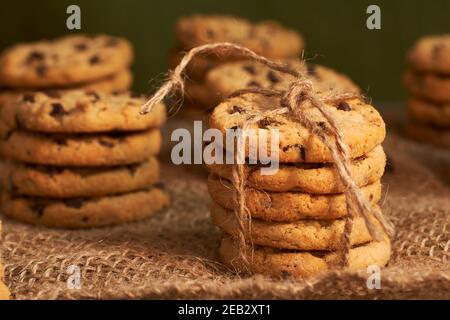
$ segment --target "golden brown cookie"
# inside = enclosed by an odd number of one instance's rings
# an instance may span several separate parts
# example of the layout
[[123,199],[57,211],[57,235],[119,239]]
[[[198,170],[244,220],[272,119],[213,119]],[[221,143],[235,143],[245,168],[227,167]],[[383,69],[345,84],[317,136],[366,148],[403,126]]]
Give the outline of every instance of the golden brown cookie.
[[440,104],[414,97],[410,96],[407,102],[408,112],[412,119],[416,122],[420,123],[433,125],[439,127],[446,128],[444,127],[450,128],[450,103],[444,103]]
[[[254,273],[267,275],[279,278],[293,277],[296,278],[304,278],[313,276],[333,270],[339,266],[341,258],[339,252],[307,251],[297,251],[283,250],[267,247],[255,246],[254,251],[247,254],[250,260],[248,265],[244,264],[239,256],[238,244],[229,237],[225,236],[222,240],[219,250],[219,255],[221,260],[225,265],[234,270],[241,271],[248,270]],[[349,262],[348,269],[352,270],[365,269],[372,265],[376,265],[380,267],[386,265],[389,260],[391,252],[391,242],[387,239],[379,242],[374,241],[353,247],[349,253]]]
[[438,102],[445,102],[450,103],[450,75],[443,75],[427,73],[419,74],[420,73],[415,73],[409,70],[405,72],[404,77],[404,83],[406,87],[410,94],[414,96],[419,97],[433,101]]
[[175,33],[178,43],[184,48],[191,48],[208,43],[225,42],[230,42],[244,46],[256,52],[269,58],[285,58],[298,56],[303,49],[303,40],[299,34],[293,30],[284,27],[273,21],[264,21],[257,23],[252,23],[248,20],[237,17],[221,15],[193,15],[179,19],[175,28]]
[[[302,250],[336,250],[340,248],[345,223],[345,219],[329,220],[301,220],[294,222],[268,222],[258,219],[252,219],[251,224],[251,240],[253,244],[283,249]],[[234,215],[233,211],[228,210],[214,203],[211,208],[211,216],[212,222],[226,233],[234,237],[238,235],[239,226]],[[368,242],[372,240],[362,217],[356,217],[353,221],[352,234],[351,232],[350,241],[352,245],[356,245]]]
[[421,124],[414,121],[409,121],[406,125],[406,133],[412,138],[421,142],[429,143],[438,146],[446,148],[450,148],[450,128],[441,128],[434,126]]
[[8,87],[17,88],[31,88],[68,87],[105,78],[126,69],[133,59],[133,50],[131,44],[125,39],[102,35],[92,36],[76,34],[78,35],[70,35],[50,41],[41,41],[32,43],[18,44],[6,50],[0,57],[0,82]]
[[56,198],[97,197],[113,194],[129,192],[141,189],[149,185],[152,185],[159,180],[159,164],[156,158],[152,157],[149,160],[141,163],[113,167],[83,168],[70,168],[30,165],[5,161],[0,162],[0,176],[2,180],[3,189],[11,192],[17,195],[24,195],[41,197]]
[[[293,222],[303,219],[337,219],[347,215],[347,209],[346,198],[344,194],[319,195],[297,192],[268,192],[250,188],[246,188],[245,194],[246,198],[246,204],[252,217],[268,221]],[[238,207],[235,191],[230,181],[224,179],[220,179],[217,175],[210,174],[208,181],[208,186],[209,192],[213,200],[220,205],[228,209],[233,210]],[[377,204],[381,197],[381,181],[377,181],[360,189],[372,204]]]
[[419,71],[423,71],[446,74],[450,74],[450,34],[445,34],[441,35],[434,35],[420,38],[409,51],[407,58],[410,65],[415,69]]
[[3,156],[12,160],[29,163],[45,165],[62,166],[107,166],[131,164],[141,162],[158,153],[161,147],[161,134],[159,130],[153,128],[153,130],[134,133],[121,133],[115,132],[99,134],[72,135],[31,133],[26,131],[13,131],[8,134],[0,145]]
[[43,198],[23,197],[12,196],[11,194],[4,192],[1,207],[4,214],[9,217],[27,223],[52,227],[69,228],[82,228],[97,227],[124,223],[141,220],[149,217],[158,211],[168,206],[169,202],[169,198],[168,193],[157,188],[151,188],[143,190],[128,193],[102,197],[98,198],[76,198],[61,200]]
[[9,123],[10,129],[19,128],[31,131],[54,133],[86,133],[116,131],[138,131],[160,126],[166,121],[166,113],[164,104],[157,104],[150,113],[144,116],[139,114],[139,108],[144,103],[144,99],[131,97],[130,94],[107,94],[90,91],[76,91],[48,91],[23,94],[15,103],[8,103],[1,109],[2,121]]
[[[214,68],[206,75],[203,87],[210,93],[210,103],[216,105],[238,90],[255,87],[260,88],[278,90],[286,90],[295,78],[290,75],[274,71],[263,65],[257,62],[251,61],[238,61],[236,62],[228,62]],[[313,84],[317,90],[325,92],[348,93],[360,93],[359,87],[351,81],[348,77],[329,68],[323,66],[311,64],[306,64],[297,59],[292,59],[282,61],[310,77]]]
[[[333,164],[295,163],[290,164],[280,164],[278,171],[272,174],[268,175],[261,174],[261,165],[245,165],[244,167],[247,185],[253,188],[267,191],[280,192],[294,191],[315,194],[321,194],[342,193],[345,189]],[[376,148],[365,155],[353,160],[350,168],[352,177],[357,185],[361,187],[375,182],[381,179],[383,175],[386,162],[386,156],[381,145]],[[221,164],[209,164],[207,167],[209,171],[226,179],[231,180],[233,176],[233,165]]]
[[[359,99],[352,99],[334,103],[326,103],[326,109],[334,120],[348,146],[351,158],[357,158],[371,151],[384,140],[386,132],[385,123],[375,108]],[[281,114],[265,118],[250,126],[249,129],[255,129],[257,139],[263,129],[266,134],[269,142],[272,134],[279,133],[279,161],[283,163],[288,162],[312,162],[316,163],[333,162],[333,158],[329,149],[318,136],[310,132],[310,130],[289,116]],[[258,94],[248,93],[240,96],[227,99],[213,110],[210,120],[210,127],[218,129],[225,135],[228,129],[241,128],[248,119],[256,115],[280,107],[280,99],[275,97],[268,97]],[[302,108],[305,115],[323,129],[324,135],[332,139],[326,120],[317,108],[313,107],[309,102],[304,102]],[[245,153],[246,157],[250,155],[249,148],[247,143]],[[267,150],[271,153],[271,146],[268,141]],[[277,132],[270,129],[278,129]],[[316,93],[319,97],[321,93]]]

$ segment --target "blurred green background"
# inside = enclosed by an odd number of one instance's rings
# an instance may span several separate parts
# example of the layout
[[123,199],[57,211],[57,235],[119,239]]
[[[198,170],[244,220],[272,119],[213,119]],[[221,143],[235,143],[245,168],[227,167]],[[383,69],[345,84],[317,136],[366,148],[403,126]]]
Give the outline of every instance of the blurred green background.
[[[19,41],[27,41],[53,37],[71,32],[66,29],[66,7],[71,4],[80,5],[82,12],[82,32],[91,33],[103,33],[125,36],[133,42],[136,50],[136,61],[133,67],[135,74],[135,91],[149,93],[167,69],[166,63],[168,50],[174,44],[173,27],[177,17],[194,13],[220,13],[235,14],[255,20],[274,19],[301,32],[306,40],[306,53],[308,57],[315,57],[313,61],[331,66],[350,75],[375,101],[382,102],[400,101],[405,95],[400,79],[404,64],[404,55],[415,39],[423,35],[450,32],[450,0],[417,1],[405,0],[368,1],[364,0],[330,1],[321,0],[309,1],[292,0],[262,1],[228,0],[204,1],[186,0],[182,1],[166,0],[84,0],[78,1],[50,0],[27,1],[26,0],[2,2],[0,14],[0,49]],[[366,7],[371,4],[376,4],[381,7],[382,17],[382,30],[372,30],[366,28]]]

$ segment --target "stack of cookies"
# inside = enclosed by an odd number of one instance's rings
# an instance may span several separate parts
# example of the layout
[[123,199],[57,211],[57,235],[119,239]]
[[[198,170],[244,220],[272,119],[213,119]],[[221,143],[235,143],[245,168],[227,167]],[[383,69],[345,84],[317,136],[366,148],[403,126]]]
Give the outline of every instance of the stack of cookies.
[[[9,291],[6,285],[3,283],[4,279],[4,269],[2,264],[1,257],[0,258],[0,300],[8,300],[9,298]],[[2,225],[0,220],[0,235],[1,235]],[[0,237],[0,246],[1,244],[1,236]]]
[[[303,49],[303,40],[299,34],[272,21],[266,21],[254,23],[240,17],[214,15],[210,16],[204,15],[195,15],[179,19],[175,29],[175,33],[177,44],[170,54],[170,66],[176,67],[185,53],[194,47],[210,43],[223,42],[231,42],[248,48],[263,56],[273,59],[281,59],[298,58]],[[187,84],[185,101],[187,105],[184,109],[200,114],[215,106],[209,104],[209,93],[204,84],[205,75],[211,69],[219,64],[243,59],[239,54],[223,53],[219,54],[215,53],[196,57],[189,65],[187,71],[188,76],[191,81]]]
[[[279,151],[279,169],[271,175],[266,175],[261,172],[262,165],[249,164],[250,150],[245,148],[247,162],[244,166],[245,184],[244,196],[248,212],[252,217],[246,243],[254,245],[248,248],[248,265],[241,260],[239,244],[237,240],[239,225],[234,214],[238,208],[237,191],[233,185],[233,165],[223,164],[208,164],[210,172],[208,184],[210,194],[214,202],[211,211],[212,220],[224,233],[219,250],[220,259],[229,267],[240,270],[247,269],[253,272],[280,277],[292,276],[301,278],[319,274],[337,266],[340,262],[341,241],[347,212],[345,189],[334,166],[331,152],[318,137],[288,115],[277,115],[260,120],[248,128],[256,130],[257,139],[263,132],[270,138],[274,128],[280,133]],[[351,174],[357,185],[374,206],[379,202],[381,195],[381,178],[384,172],[386,158],[381,144],[385,136],[385,124],[376,109],[358,97],[337,102],[326,102],[326,107],[335,120],[349,146],[352,159]],[[220,130],[225,137],[227,130],[243,127],[244,122],[266,111],[280,108],[280,98],[247,93],[236,97],[229,98],[216,107],[210,119],[210,127]],[[362,217],[356,216],[350,238],[349,269],[359,269],[374,264],[382,267],[390,258],[390,243],[387,237],[384,241],[373,241]],[[324,129],[324,135],[330,135],[326,121],[316,108],[306,104],[304,109],[309,119],[315,119]],[[218,142],[226,152],[232,152],[236,146]],[[323,98],[337,91],[316,91],[316,95]]]
[[159,128],[165,121],[165,105],[157,105],[149,115],[144,117],[139,115],[139,108],[143,103],[144,99],[132,97],[128,94],[108,94],[91,91],[70,91],[34,92],[25,94],[14,103],[9,103],[2,108],[0,120],[2,124],[0,149],[3,159],[0,166],[0,176],[3,187],[2,211],[6,216],[29,223],[55,227],[76,228],[111,225],[145,218],[169,204],[168,195],[157,184],[159,177],[159,165],[156,157],[161,147],[161,134]]
[[128,90],[132,82],[132,77],[129,66],[133,59],[133,50],[131,44],[126,39],[101,35],[96,36],[80,35],[72,35],[49,41],[42,41],[16,45],[4,51],[0,57],[0,106],[4,103],[15,99],[23,93],[34,90],[77,89],[107,92],[119,92]]
[[418,140],[431,143],[440,146],[450,148],[450,34],[438,36],[430,36],[419,39],[408,54],[407,59],[409,65],[407,70],[404,75],[404,83],[409,94],[408,103],[408,107],[409,121],[407,125],[407,131],[410,136]]

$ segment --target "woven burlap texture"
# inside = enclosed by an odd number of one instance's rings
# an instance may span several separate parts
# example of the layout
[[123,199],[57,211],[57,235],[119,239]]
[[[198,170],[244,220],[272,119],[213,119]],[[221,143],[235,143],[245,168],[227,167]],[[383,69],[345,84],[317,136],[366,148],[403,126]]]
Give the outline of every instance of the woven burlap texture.
[[[397,234],[393,242],[393,254],[389,265],[381,272],[381,289],[368,289],[366,284],[368,273],[364,270],[359,272],[337,271],[306,280],[273,280],[260,276],[238,276],[223,267],[217,260],[217,248],[221,233],[210,223],[208,210],[210,201],[206,185],[206,174],[197,166],[178,167],[167,165],[162,168],[165,185],[172,193],[173,203],[171,208],[146,221],[117,227],[77,231],[57,230],[29,226],[4,219],[3,244],[3,259],[5,266],[5,279],[15,299],[129,298],[202,299],[223,298],[254,299],[299,299],[398,298],[450,298],[450,186],[450,157],[449,152],[410,142],[392,129],[385,145],[390,160],[383,182],[384,196],[381,205],[385,214],[395,222]],[[71,289],[67,287],[69,265],[79,266],[81,271],[81,289]],[[162,161],[169,163],[168,155],[162,157]]]

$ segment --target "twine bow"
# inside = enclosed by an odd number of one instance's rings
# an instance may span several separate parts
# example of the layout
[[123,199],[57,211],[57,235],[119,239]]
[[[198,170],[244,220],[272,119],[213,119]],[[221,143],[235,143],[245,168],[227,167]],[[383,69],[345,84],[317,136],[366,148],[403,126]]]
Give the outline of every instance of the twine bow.
[[[214,53],[235,52],[247,59],[259,62],[274,70],[291,75],[295,78],[286,91],[280,91],[258,88],[239,90],[231,95],[235,96],[251,92],[269,96],[275,96],[280,98],[280,108],[267,111],[247,119],[242,126],[242,133],[253,124],[266,117],[275,115],[287,114],[307,128],[321,140],[330,151],[340,179],[345,188],[347,213],[342,240],[342,265],[347,267],[349,253],[351,245],[350,236],[355,215],[360,214],[364,219],[369,232],[373,239],[379,241],[384,239],[384,234],[393,235],[395,230],[392,225],[383,215],[379,207],[373,207],[352,178],[350,170],[351,161],[349,148],[331,113],[328,111],[325,103],[336,102],[356,97],[356,95],[346,93],[334,94],[327,97],[319,97],[314,91],[313,82],[298,70],[293,68],[286,64],[272,61],[259,55],[247,48],[230,43],[216,43],[203,45],[192,49],[184,56],[180,63],[170,74],[169,78],[141,108],[141,114],[146,114],[150,112],[153,106],[160,102],[167,96],[177,90],[184,95],[184,72],[187,66],[194,56],[203,53],[210,52]],[[239,228],[238,239],[240,246],[240,255],[244,262],[248,264],[246,240],[249,236],[251,227],[251,217],[246,205],[245,189],[246,181],[244,166],[239,160],[233,170],[233,184],[236,190],[238,207],[235,213]],[[319,111],[326,121],[326,127],[310,120],[304,112],[304,104],[308,102]],[[374,219],[379,223],[374,223]],[[380,230],[380,225],[384,232]]]

